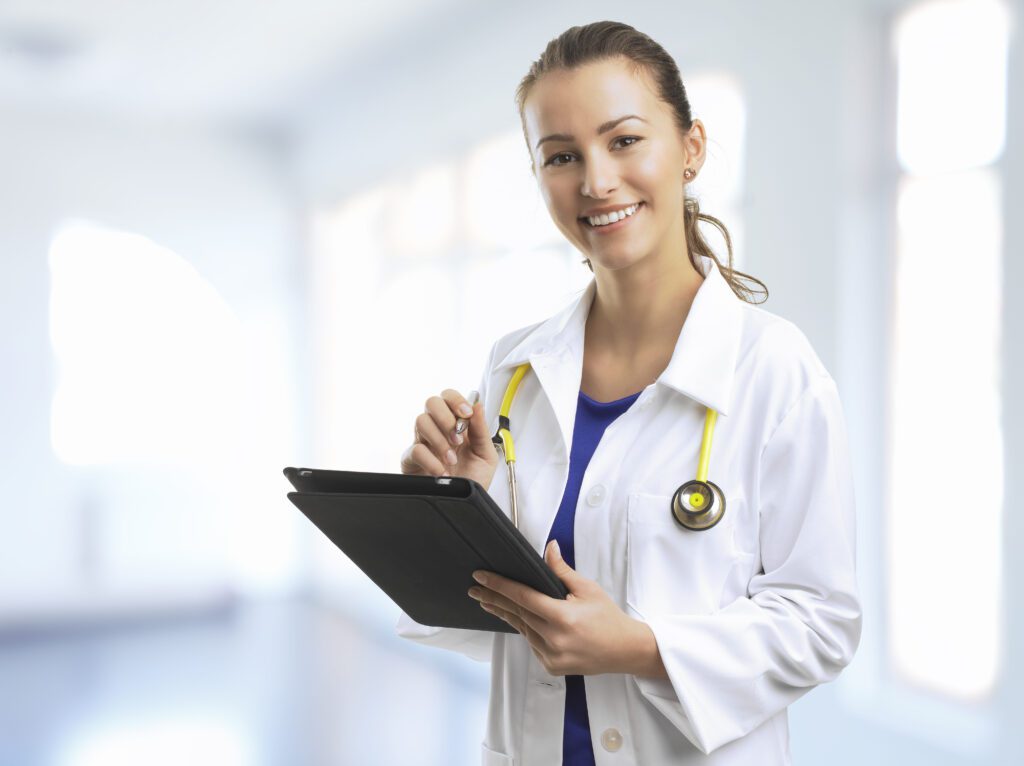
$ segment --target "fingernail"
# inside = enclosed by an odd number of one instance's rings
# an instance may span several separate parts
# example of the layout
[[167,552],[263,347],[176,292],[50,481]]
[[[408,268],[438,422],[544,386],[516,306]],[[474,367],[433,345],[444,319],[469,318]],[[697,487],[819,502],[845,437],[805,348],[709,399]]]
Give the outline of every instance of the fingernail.
[[473,409],[469,404],[464,403],[459,406],[459,412],[465,417],[470,417],[473,413]]
[[457,458],[454,452],[449,449],[446,454],[446,459],[449,464],[454,465],[457,463]]
[[464,441],[464,437],[458,433],[453,433],[452,437],[452,441],[457,445],[461,445]]

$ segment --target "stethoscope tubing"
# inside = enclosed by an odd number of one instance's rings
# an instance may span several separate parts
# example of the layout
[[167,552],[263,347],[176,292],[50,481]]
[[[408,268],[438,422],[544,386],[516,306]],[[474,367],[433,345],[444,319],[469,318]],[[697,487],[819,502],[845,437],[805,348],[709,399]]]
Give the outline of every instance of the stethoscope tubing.
[[[686,530],[700,531],[710,529],[718,523],[724,514],[726,505],[724,493],[718,485],[708,480],[711,447],[717,418],[717,411],[707,406],[698,463],[696,478],[681,485],[673,495],[670,510],[675,521]],[[530,367],[530,363],[524,363],[516,368],[505,391],[499,412],[498,430],[492,438],[495,447],[502,450],[507,469],[512,524],[518,529],[518,491],[515,470],[515,448],[510,425],[511,407],[521,381]]]

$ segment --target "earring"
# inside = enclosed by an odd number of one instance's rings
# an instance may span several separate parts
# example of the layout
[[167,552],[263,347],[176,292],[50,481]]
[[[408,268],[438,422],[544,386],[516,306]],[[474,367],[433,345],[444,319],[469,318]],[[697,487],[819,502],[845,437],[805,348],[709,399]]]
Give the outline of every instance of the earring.
[[696,173],[695,169],[690,168],[686,168],[684,172],[684,178],[687,180],[691,180],[695,177]]

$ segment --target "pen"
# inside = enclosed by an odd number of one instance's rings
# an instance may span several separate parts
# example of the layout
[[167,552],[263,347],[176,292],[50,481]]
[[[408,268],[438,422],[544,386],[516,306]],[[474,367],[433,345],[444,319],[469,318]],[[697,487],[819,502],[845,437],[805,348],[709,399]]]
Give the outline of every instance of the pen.
[[[468,424],[468,419],[462,418],[457,418],[456,422],[455,433],[461,435],[465,430]],[[474,390],[469,393],[468,402],[472,408],[479,400],[479,392]]]

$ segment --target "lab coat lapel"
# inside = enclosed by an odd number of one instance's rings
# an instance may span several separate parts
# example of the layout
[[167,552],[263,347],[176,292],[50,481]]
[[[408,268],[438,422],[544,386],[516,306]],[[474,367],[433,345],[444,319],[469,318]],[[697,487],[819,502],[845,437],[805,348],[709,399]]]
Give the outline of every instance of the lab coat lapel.
[[516,366],[528,361],[554,412],[562,440],[563,458],[568,461],[582,376],[584,335],[586,321],[596,290],[596,282],[592,279],[579,297],[560,312],[538,326],[513,348],[497,366],[495,372],[505,370],[509,379]]
[[727,416],[731,407],[733,383],[743,324],[741,301],[732,290],[715,261],[707,256],[700,256],[705,278],[696,294],[680,333],[672,356],[666,368],[658,378],[658,382],[716,411],[722,416]]

